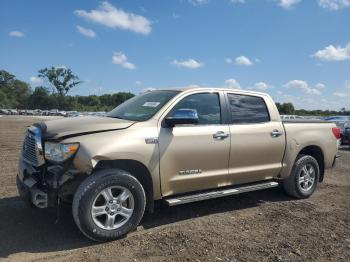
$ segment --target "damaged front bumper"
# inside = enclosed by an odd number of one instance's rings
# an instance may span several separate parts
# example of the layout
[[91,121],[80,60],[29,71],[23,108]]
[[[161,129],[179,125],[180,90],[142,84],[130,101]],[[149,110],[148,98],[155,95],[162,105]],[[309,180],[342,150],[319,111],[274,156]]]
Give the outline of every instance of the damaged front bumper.
[[39,208],[44,208],[56,206],[60,199],[70,202],[77,187],[80,182],[78,177],[84,177],[73,165],[72,158],[59,163],[52,163],[44,159],[43,148],[43,135],[46,131],[46,126],[43,124],[35,124],[27,129],[24,140],[22,150],[18,164],[17,186],[20,196],[26,201]]
[[36,184],[37,182],[32,178],[27,178],[26,180],[22,181],[20,180],[19,176],[17,176],[16,181],[17,187],[19,194],[24,201],[39,208],[47,208],[49,205],[48,194],[45,192],[37,188]]
[[[18,173],[16,181],[18,192],[22,199],[31,204],[39,208],[46,208],[50,206],[54,206],[55,199],[56,197],[52,190],[51,194],[48,193],[50,190],[41,183],[42,181],[42,168],[34,167],[29,163],[21,156],[18,167]],[[50,194],[50,200],[48,199]]]
[[34,166],[21,156],[18,166],[18,174],[16,180],[19,194],[24,201],[36,207],[41,208],[55,207],[57,204],[59,199],[65,200],[65,202],[70,202],[76,189],[79,184],[79,179],[81,174],[77,171],[71,168],[59,165],[51,165],[45,164],[39,167]]

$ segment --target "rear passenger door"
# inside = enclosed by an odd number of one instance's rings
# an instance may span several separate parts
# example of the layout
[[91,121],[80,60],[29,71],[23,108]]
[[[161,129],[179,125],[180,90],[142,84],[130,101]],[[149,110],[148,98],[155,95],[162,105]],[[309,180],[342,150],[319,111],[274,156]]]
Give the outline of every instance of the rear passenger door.
[[229,180],[231,184],[238,184],[270,179],[278,175],[282,166],[282,160],[284,152],[285,143],[284,130],[281,121],[274,116],[270,116],[266,101],[267,97],[243,94],[227,93],[227,97],[230,120],[229,126],[231,135],[230,139],[231,141],[229,165]]

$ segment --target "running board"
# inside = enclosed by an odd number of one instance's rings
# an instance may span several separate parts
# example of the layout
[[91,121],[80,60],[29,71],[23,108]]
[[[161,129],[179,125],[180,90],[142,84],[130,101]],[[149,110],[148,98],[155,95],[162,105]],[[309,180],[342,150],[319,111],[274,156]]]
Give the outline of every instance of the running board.
[[165,201],[169,206],[173,206],[187,203],[216,198],[232,195],[238,194],[246,192],[261,190],[276,187],[280,184],[276,182],[265,182],[263,183],[255,184],[251,185],[247,185],[238,187],[221,189],[221,190],[210,191],[203,193],[204,192],[197,193],[190,195],[184,195],[176,197],[165,199]]

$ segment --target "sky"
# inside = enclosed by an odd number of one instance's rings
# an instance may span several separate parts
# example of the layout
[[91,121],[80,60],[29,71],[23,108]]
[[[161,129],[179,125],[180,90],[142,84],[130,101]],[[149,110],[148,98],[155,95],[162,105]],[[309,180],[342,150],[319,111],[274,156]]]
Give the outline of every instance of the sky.
[[84,82],[72,91],[72,95],[100,94],[127,91],[137,94],[151,88],[192,86],[228,87],[267,92],[278,102],[292,102],[296,108],[315,109],[339,109],[343,107],[350,109],[350,0],[147,0],[91,1],[2,0],[0,22],[0,68],[10,72],[33,87],[47,84],[37,77],[39,69],[46,67],[68,67]]

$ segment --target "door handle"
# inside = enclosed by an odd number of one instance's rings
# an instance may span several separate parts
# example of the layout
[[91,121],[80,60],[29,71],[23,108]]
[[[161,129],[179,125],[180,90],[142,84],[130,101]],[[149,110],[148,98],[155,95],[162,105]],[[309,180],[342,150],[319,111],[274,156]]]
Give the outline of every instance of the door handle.
[[220,131],[216,132],[214,135],[213,133],[213,138],[218,140],[222,140],[230,136],[229,135],[229,134],[226,133],[222,131]]
[[271,132],[271,137],[275,137],[274,138],[281,136],[283,133],[280,131],[276,129]]

